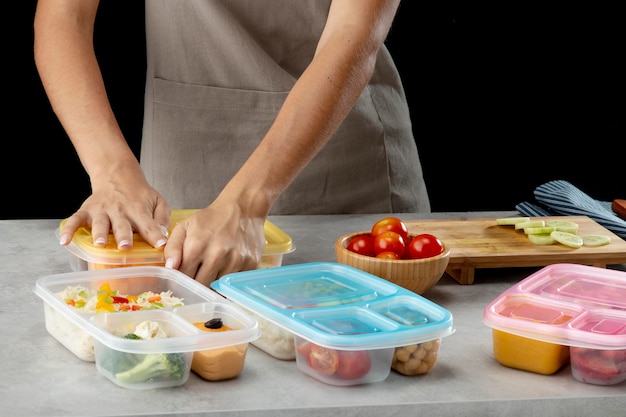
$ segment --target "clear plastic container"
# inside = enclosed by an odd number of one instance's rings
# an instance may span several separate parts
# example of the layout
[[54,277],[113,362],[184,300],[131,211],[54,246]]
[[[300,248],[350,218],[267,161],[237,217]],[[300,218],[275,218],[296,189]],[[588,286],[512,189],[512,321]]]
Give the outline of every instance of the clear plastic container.
[[[261,335],[257,321],[236,305],[178,271],[167,268],[149,266],[106,269],[97,271],[81,271],[47,276],[37,280],[34,291],[43,300],[46,328],[51,335],[79,358],[86,361],[94,361],[99,372],[114,383],[125,388],[142,389],[176,386],[184,384],[188,377],[194,354],[199,351],[216,350],[249,343]],[[125,300],[147,291],[158,294],[166,293],[183,300],[175,305],[159,307],[155,304],[149,309],[107,311],[103,308],[90,308],[71,305],[59,296],[65,289],[78,287],[89,293],[103,289],[104,284]],[[182,373],[175,378],[157,377],[119,377],[120,372],[127,370],[114,364],[122,356],[126,363],[139,362],[149,355],[163,355],[172,354],[183,360]],[[146,321],[157,322],[168,338],[144,340],[132,340],[123,337],[133,332],[137,325]],[[218,318],[232,330],[217,332],[206,332],[197,327],[194,323],[207,321]],[[126,305],[126,301],[120,301],[118,307]],[[234,362],[233,366],[242,365]]]
[[569,362],[574,377],[579,381],[601,385],[613,385],[626,380],[626,272],[576,264],[554,264],[541,269],[504,292],[484,308],[483,322],[493,329],[494,357],[502,364],[510,367],[545,374],[552,374]]
[[392,283],[350,266],[328,262],[318,262],[261,270],[249,271],[226,275],[211,284],[212,288],[266,320],[292,333],[297,366],[302,372],[330,385],[352,385],[382,381],[390,372],[396,348],[436,341],[438,350],[438,341],[454,332],[452,316],[450,312],[425,298]]
[[[133,235],[133,248],[129,250],[119,250],[116,245],[114,237],[111,233],[108,238],[108,244],[104,247],[94,246],[90,229],[84,227],[77,230],[71,243],[67,246],[70,266],[73,271],[95,270],[133,266],[164,266],[165,261],[162,250],[153,247],[137,234]],[[285,254],[293,252],[295,247],[290,236],[268,220],[264,227],[266,244],[258,269],[281,266]],[[170,219],[170,232],[178,223],[198,210],[192,209],[185,210],[173,210]],[[67,219],[63,219],[56,231],[57,238]]]

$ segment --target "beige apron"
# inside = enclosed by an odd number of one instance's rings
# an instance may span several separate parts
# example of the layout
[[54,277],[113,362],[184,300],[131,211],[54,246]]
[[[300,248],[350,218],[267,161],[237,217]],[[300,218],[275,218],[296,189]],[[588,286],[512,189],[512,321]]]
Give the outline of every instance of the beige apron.
[[[326,19],[330,0],[176,0],[146,0],[147,78],[141,163],[149,181],[168,199],[173,209],[202,208],[210,204],[258,144],[271,124],[288,92],[311,59]],[[392,212],[429,212],[430,205],[414,140],[405,95],[396,69],[387,50],[383,48],[380,52],[373,78],[344,122],[321,151],[298,176],[272,208],[271,214],[383,213]]]

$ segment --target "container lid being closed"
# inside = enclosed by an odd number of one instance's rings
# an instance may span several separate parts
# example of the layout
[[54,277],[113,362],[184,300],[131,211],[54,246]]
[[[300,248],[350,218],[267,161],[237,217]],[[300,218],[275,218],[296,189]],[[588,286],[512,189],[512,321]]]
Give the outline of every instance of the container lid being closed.
[[328,262],[310,263],[228,274],[213,282],[211,287],[226,297],[253,311],[264,318],[308,340],[324,347],[347,350],[381,349],[421,343],[450,335],[454,332],[452,314],[445,309],[425,298],[392,283],[350,266]]
[[504,292],[485,307],[482,321],[492,328],[521,336],[556,344],[607,350],[626,349],[626,272],[615,270],[575,264],[555,264],[543,268],[518,283]]
[[[109,234],[107,246],[103,247],[94,246],[90,228],[81,227],[75,233],[71,243],[67,247],[70,253],[87,262],[110,265],[126,265],[130,264],[149,265],[164,264],[163,250],[155,248],[147,242],[136,232],[133,236],[133,248],[129,250],[118,250],[113,233]],[[295,247],[290,236],[267,219],[264,226],[266,244],[264,249],[263,256],[286,254],[294,251]],[[172,210],[170,218],[170,233],[176,225],[198,210],[196,209],[186,209],[184,210]],[[63,219],[55,232],[59,238],[60,230],[68,219]]]

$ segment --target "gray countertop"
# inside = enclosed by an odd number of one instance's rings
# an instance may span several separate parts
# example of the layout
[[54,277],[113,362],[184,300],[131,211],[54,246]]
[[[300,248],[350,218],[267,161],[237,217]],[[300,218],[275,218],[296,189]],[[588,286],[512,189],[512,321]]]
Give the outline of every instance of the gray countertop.
[[[495,361],[492,351],[490,328],[482,323],[483,307],[503,291],[538,268],[519,268],[477,270],[474,285],[460,285],[447,275],[424,296],[452,312],[456,333],[443,339],[436,367],[427,374],[419,376],[403,376],[394,371],[382,382],[350,387],[339,387],[324,384],[300,372],[294,361],[281,361],[251,346],[247,355],[244,369],[238,377],[229,381],[209,382],[192,373],[186,384],[173,389],[131,390],[118,387],[99,374],[94,364],[81,361],[48,334],[44,325],[43,302],[33,292],[34,283],[40,277],[70,271],[66,249],[58,245],[54,232],[60,220],[2,220],[0,224],[0,289],[5,298],[0,311],[0,324],[5,336],[0,339],[1,362],[0,403],[3,415],[15,417],[24,416],[199,416],[203,415],[289,417],[317,416],[368,417],[416,415],[443,416],[537,415],[548,416],[622,416],[626,407],[626,385],[598,386],[578,382],[571,376],[569,365],[550,376],[506,368]],[[283,265],[317,261],[335,261],[334,241],[342,234],[365,229],[383,215],[334,215],[330,216],[274,216],[269,219],[292,237],[297,251],[284,256]],[[413,219],[511,216],[514,212],[483,212],[479,213],[461,213],[403,214],[397,216],[407,220]],[[626,265],[611,265],[608,267],[625,270]]]

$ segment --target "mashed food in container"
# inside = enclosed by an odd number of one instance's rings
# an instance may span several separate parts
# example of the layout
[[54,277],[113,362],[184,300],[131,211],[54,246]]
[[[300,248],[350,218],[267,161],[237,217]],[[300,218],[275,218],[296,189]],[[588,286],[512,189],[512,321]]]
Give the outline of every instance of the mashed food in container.
[[[248,343],[207,350],[196,351],[193,356],[191,369],[201,377],[206,380],[211,381],[217,381],[234,378],[239,375],[243,368],[248,346]],[[220,318],[215,318],[204,322],[198,322],[192,323],[198,328],[204,331],[211,332],[217,332],[233,330],[224,324]]]

